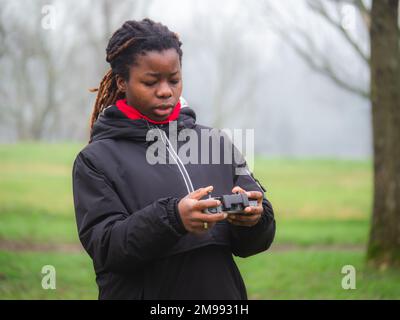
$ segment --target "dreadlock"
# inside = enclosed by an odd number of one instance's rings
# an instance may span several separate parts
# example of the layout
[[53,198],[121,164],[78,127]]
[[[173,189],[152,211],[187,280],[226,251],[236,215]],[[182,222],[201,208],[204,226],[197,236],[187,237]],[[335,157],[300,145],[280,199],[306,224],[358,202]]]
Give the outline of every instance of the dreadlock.
[[125,81],[129,81],[129,67],[135,64],[138,55],[143,54],[147,51],[160,51],[173,48],[177,50],[181,63],[182,57],[181,43],[177,34],[171,31],[165,26],[160,23],[156,23],[150,19],[146,18],[140,21],[129,20],[124,23],[112,36],[109,41],[106,51],[106,61],[110,64],[111,68],[105,75],[102,80],[98,89],[91,89],[92,93],[98,91],[90,121],[90,129],[92,129],[95,122],[102,111],[108,106],[113,104],[119,99],[124,98],[124,93],[118,90],[116,79],[117,75],[121,76]]

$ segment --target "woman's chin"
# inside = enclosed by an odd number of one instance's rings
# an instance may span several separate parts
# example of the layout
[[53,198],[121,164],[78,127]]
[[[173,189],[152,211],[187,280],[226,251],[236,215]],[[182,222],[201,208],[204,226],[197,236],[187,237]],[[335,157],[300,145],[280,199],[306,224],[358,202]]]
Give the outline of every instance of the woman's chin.
[[152,117],[151,118],[156,121],[163,121],[167,119],[171,114],[173,109],[172,107],[168,108],[155,108],[152,113]]

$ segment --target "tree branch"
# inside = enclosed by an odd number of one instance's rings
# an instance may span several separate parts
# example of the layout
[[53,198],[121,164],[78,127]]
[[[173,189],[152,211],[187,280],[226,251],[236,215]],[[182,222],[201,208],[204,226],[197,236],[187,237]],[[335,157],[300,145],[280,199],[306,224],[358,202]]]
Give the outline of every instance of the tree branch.
[[354,4],[359,10],[364,22],[368,29],[370,31],[371,23],[370,9],[366,7],[366,6],[362,0],[354,0]]
[[[348,80],[349,77],[344,74],[339,74],[336,67],[333,66],[324,53],[317,49],[315,43],[307,31],[300,29],[294,22],[288,29],[288,25],[282,27],[282,21],[277,21],[277,19],[269,19],[268,22],[271,29],[273,31],[302,58],[310,68],[332,80],[336,84],[340,87],[348,91],[366,99],[370,99],[370,94],[369,89],[364,89],[354,85]],[[278,12],[277,8],[269,3],[264,3],[270,18],[273,14],[278,15],[278,19],[282,19],[282,14]],[[367,65],[369,66],[369,58],[357,47],[361,54],[357,54],[365,61],[368,61]],[[293,35],[301,37],[303,44],[301,44],[295,39]],[[347,41],[353,39],[346,33],[350,38],[345,37]],[[334,21],[329,15],[330,21]],[[349,0],[349,4],[354,1]],[[339,24],[335,20],[335,25]]]
[[366,99],[370,99],[370,92],[363,89],[350,84],[347,80],[343,80],[343,78],[338,75],[335,70],[332,66],[326,59],[322,59],[322,63],[319,63],[312,57],[316,55],[316,49],[310,37],[303,32],[298,32],[306,41],[308,45],[308,50],[300,46],[288,33],[281,29],[277,28],[275,30],[296,53],[315,71],[327,77],[339,86]]
[[[342,25],[341,23],[335,20],[330,16],[326,10],[325,6],[319,1],[313,0],[307,0],[307,3],[310,9],[317,13],[322,17],[332,26],[342,34],[347,41],[353,48],[366,64],[370,65],[370,57],[362,51],[360,47],[354,40],[346,29]],[[362,1],[360,0],[363,6]]]
[[[351,4],[358,8],[358,9],[365,24],[369,31],[370,27],[371,20],[370,17],[370,10],[365,4],[363,0],[339,0],[339,2],[343,2],[346,3]],[[336,5],[338,2],[338,0],[330,0],[330,1],[335,3]]]

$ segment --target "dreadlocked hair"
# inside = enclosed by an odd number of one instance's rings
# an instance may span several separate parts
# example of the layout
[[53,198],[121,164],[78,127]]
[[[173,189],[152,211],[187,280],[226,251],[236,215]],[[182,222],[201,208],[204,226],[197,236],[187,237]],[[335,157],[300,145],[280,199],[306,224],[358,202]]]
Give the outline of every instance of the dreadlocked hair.
[[173,48],[177,51],[181,64],[182,62],[182,56],[181,43],[179,39],[178,34],[171,31],[165,26],[150,19],[146,18],[140,21],[129,20],[124,23],[112,36],[109,41],[106,51],[106,60],[110,65],[110,69],[105,75],[100,83],[99,88],[89,90],[93,92],[97,91],[97,95],[90,121],[90,129],[92,129],[95,122],[103,110],[125,96],[124,92],[119,91],[116,79],[117,75],[121,76],[125,81],[129,81],[129,67],[135,64],[138,54],[144,54],[148,51],[160,51]]

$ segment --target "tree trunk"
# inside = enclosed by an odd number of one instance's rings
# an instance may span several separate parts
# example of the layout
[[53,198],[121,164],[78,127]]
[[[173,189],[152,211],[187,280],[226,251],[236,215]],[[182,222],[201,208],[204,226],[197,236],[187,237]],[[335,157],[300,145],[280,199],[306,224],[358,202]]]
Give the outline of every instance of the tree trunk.
[[373,265],[381,267],[395,266],[400,268],[400,61],[398,17],[399,0],[373,0],[371,12],[371,27],[370,31],[371,43],[371,91],[373,123],[374,155],[374,191],[372,221],[368,246],[368,261]]

